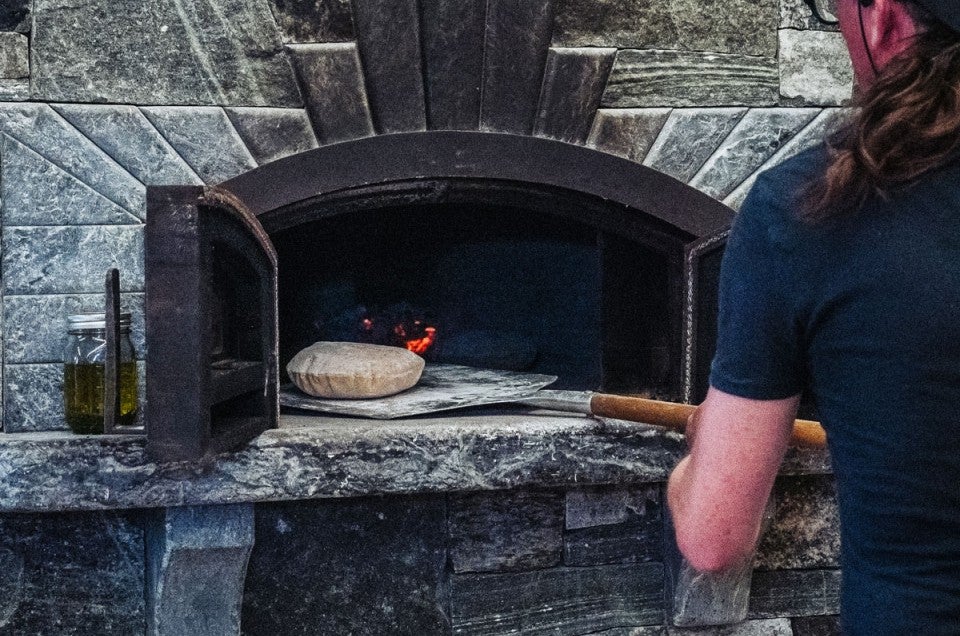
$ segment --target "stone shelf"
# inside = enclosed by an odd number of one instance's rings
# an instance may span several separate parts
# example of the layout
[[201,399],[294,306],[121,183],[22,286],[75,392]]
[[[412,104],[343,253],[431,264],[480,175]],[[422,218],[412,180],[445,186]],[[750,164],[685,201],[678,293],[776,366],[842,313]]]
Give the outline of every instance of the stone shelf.
[[[543,411],[507,412],[489,409],[467,414],[386,422],[351,418],[283,415],[280,428],[264,433],[239,452],[221,454],[203,463],[153,463],[147,458],[143,436],[82,436],[59,432],[0,434],[0,512],[91,510],[162,507],[350,497],[383,494],[435,493],[604,484],[635,484],[663,481],[684,451],[682,436],[646,425]],[[783,467],[784,474],[818,474],[830,471],[826,452],[790,450]]]

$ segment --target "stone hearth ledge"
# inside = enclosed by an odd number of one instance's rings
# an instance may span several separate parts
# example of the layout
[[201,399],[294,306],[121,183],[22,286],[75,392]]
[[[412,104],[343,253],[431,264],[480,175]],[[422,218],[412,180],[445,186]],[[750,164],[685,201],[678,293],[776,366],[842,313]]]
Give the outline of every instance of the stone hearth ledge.
[[[683,436],[647,425],[548,412],[512,413],[485,412],[393,421],[376,421],[340,417],[282,416],[280,429],[267,431],[238,452],[220,454],[204,462],[153,463],[146,457],[144,436],[80,436],[62,432],[0,434],[0,512],[38,512],[162,507],[350,497],[385,494],[440,493],[538,487],[548,488],[610,484],[630,485],[663,481],[684,452]],[[826,451],[790,449],[782,469],[782,474],[819,474],[831,472]]]

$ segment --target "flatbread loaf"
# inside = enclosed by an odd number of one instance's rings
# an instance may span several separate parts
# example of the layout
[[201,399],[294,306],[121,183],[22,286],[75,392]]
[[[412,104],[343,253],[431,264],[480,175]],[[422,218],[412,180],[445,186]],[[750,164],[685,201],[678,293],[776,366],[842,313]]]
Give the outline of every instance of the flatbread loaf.
[[292,381],[299,389],[312,396],[326,398],[354,399],[382,397],[398,393],[414,386],[419,380],[425,365],[424,359],[405,349],[390,346],[345,342],[317,342],[297,353],[287,366],[287,371]]

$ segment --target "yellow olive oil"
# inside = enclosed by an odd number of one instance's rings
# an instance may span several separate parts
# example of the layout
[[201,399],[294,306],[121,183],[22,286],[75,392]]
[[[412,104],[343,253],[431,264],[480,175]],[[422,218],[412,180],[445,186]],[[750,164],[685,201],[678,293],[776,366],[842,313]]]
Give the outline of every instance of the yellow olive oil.
[[[103,364],[73,364],[69,363],[64,365],[64,384],[65,418],[72,431],[79,434],[103,434],[104,400],[105,387],[104,382],[105,368]],[[118,424],[124,426],[135,424],[138,405],[137,368],[135,362],[121,362],[120,367],[120,410]]]

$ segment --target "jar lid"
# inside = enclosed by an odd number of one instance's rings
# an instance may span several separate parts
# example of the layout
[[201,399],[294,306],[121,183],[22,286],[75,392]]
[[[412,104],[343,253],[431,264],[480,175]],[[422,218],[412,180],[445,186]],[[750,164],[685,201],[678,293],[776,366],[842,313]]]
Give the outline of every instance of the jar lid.
[[[97,329],[106,329],[106,317],[104,312],[85,312],[76,314],[68,315],[67,320],[67,324],[68,330]],[[124,312],[119,314],[120,328],[129,328],[131,324],[131,313]]]

